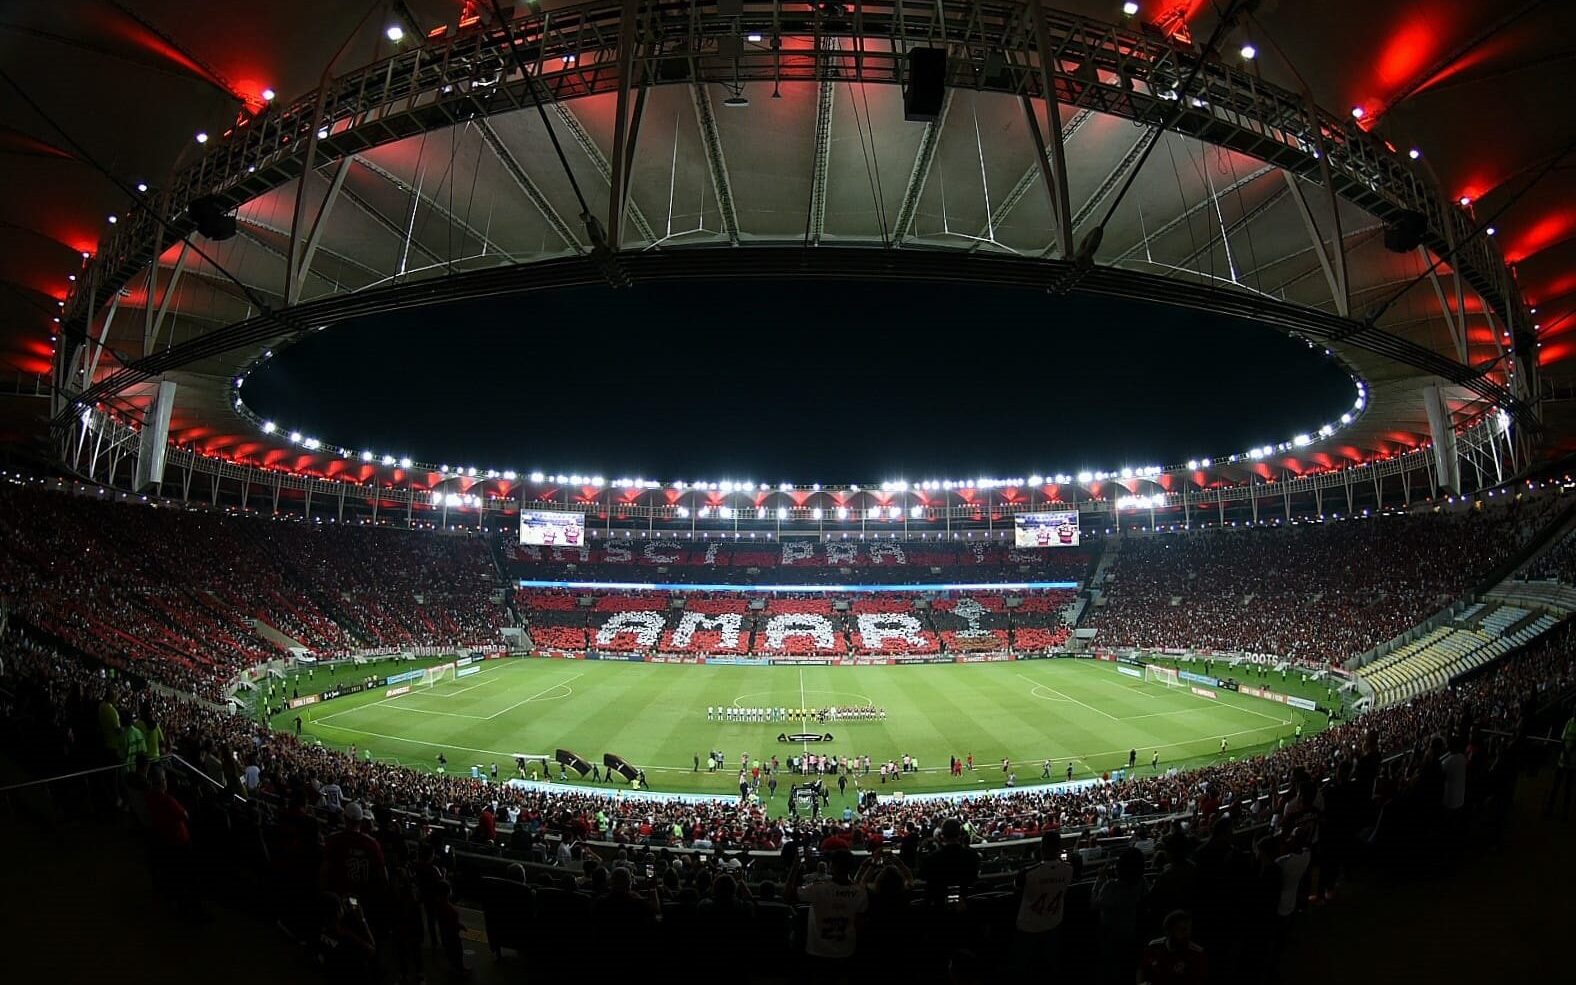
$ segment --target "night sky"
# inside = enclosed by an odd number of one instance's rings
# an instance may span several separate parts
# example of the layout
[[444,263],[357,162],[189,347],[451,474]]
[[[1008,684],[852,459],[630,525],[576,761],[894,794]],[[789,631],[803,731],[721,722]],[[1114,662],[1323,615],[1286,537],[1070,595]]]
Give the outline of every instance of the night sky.
[[832,482],[1017,475],[1176,463],[1288,439],[1339,417],[1355,396],[1349,377],[1321,351],[1252,323],[1149,304],[995,288],[828,282],[730,282],[643,285],[627,291],[592,288],[402,312],[342,323],[282,352],[247,380],[243,395],[254,412],[331,444],[458,466],[672,479]]

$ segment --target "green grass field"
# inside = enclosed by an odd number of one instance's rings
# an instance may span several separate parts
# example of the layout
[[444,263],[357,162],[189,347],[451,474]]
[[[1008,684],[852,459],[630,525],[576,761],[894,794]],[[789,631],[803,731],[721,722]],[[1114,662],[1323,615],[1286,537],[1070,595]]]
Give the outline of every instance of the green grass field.
[[[1230,756],[1248,755],[1290,740],[1299,722],[1307,735],[1324,726],[1324,716],[1233,692],[1205,700],[1184,688],[1146,683],[1121,675],[1111,663],[1071,659],[990,664],[853,667],[742,667],[515,659],[486,662],[479,673],[386,699],[383,688],[300,709],[304,734],[340,748],[353,744],[377,758],[430,769],[441,750],[452,772],[498,762],[501,776],[514,775],[512,754],[550,754],[561,746],[599,763],[604,752],[613,752],[646,769],[653,789],[736,794],[739,755],[785,759],[802,747],[776,741],[778,733],[797,731],[796,724],[708,722],[707,706],[776,706],[877,705],[888,710],[885,721],[853,721],[806,728],[833,732],[835,741],[813,744],[816,753],[871,756],[874,762],[907,754],[918,757],[923,772],[902,779],[904,791],[985,789],[1002,785],[1001,759],[1010,758],[1021,786],[1040,782],[1042,760],[1053,759],[1056,779],[1063,779],[1069,758],[1079,778],[1126,766],[1128,750],[1136,747],[1143,770],[1158,749],[1162,768],[1216,760],[1222,736],[1230,742]],[[974,755],[977,769],[960,780],[947,775],[948,757]],[[725,753],[730,770],[708,773],[703,760],[712,748]],[[295,711],[274,718],[275,728],[290,729]],[[692,770],[695,755],[703,757],[701,772]]]

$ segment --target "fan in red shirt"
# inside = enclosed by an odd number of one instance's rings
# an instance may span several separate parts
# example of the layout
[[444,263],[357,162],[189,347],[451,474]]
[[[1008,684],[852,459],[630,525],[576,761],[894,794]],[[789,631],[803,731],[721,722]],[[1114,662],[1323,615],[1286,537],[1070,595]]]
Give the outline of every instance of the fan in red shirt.
[[1178,910],[1168,915],[1164,922],[1164,936],[1156,939],[1146,946],[1140,958],[1138,977],[1138,985],[1202,985],[1208,978],[1207,960],[1203,949],[1191,942],[1191,916],[1184,911]]
[[386,883],[386,871],[383,851],[378,842],[363,831],[364,812],[360,804],[352,802],[344,809],[344,827],[327,838],[323,848],[322,875],[323,887],[344,897],[377,898]]
[[145,794],[145,799],[150,825],[162,848],[170,850],[181,850],[186,848],[190,841],[188,822],[188,812],[178,800],[167,792],[165,778],[161,769],[150,772],[150,785]]
[[479,841],[486,843],[493,843],[496,839],[497,831],[496,818],[491,805],[485,805],[479,816],[476,832],[476,836]]

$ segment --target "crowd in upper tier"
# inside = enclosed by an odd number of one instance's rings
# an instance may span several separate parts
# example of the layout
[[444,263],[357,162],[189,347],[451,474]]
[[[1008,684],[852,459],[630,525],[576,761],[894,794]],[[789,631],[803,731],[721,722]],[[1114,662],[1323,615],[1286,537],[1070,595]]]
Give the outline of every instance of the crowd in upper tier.
[[[498,646],[504,627],[522,621],[537,648],[679,654],[851,657],[1043,652],[1066,644],[1079,600],[1073,589],[780,593],[691,592],[683,599],[650,591],[511,590],[499,568],[545,580],[573,571],[578,581],[603,570],[652,578],[652,565],[667,566],[663,576],[691,582],[784,581],[792,571],[823,582],[986,583],[1089,576],[1100,550],[1109,551],[1085,612],[1097,646],[1185,647],[1275,655],[1314,664],[1343,661],[1408,629],[1497,569],[1566,504],[1549,495],[1460,513],[1102,538],[1077,549],[1026,551],[995,543],[793,542],[762,545],[651,542],[583,547],[584,567],[548,549],[527,549],[479,535],[279,519],[63,494],[13,482],[0,486],[0,593],[15,618],[91,658],[212,696],[241,669],[298,645],[321,657],[376,650]],[[1542,563],[1558,575],[1568,547]]]
[[1415,626],[1499,568],[1566,504],[1562,498],[1543,496],[1508,505],[1448,515],[1383,516],[1321,523],[1126,537],[1118,543],[1098,600],[1084,624],[1097,629],[1097,643],[1110,646],[1176,647],[1268,654],[1313,663],[1341,663]]
[[53,493],[8,483],[0,486],[0,594],[14,618],[95,660],[210,696],[246,666],[281,656],[296,643],[323,657],[364,649],[498,645],[507,616],[501,582],[488,543],[474,537],[262,519]]
[[968,539],[951,541],[853,539],[822,541],[803,539],[684,543],[668,540],[618,539],[614,530],[611,538],[571,547],[541,547],[511,543],[504,548],[510,574],[519,578],[584,581],[660,581],[687,584],[723,583],[744,585],[853,584],[936,584],[950,582],[1080,582],[1086,579],[1095,553],[1090,547],[1019,549],[1005,542]]

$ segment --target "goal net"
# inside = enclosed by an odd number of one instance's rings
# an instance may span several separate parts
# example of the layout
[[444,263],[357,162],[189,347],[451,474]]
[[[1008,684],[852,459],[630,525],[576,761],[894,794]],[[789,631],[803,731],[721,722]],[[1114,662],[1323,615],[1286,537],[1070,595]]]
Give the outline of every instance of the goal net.
[[432,686],[436,684],[455,680],[455,665],[451,662],[425,669],[419,683],[424,686]]
[[1164,684],[1170,686],[1181,686],[1177,670],[1147,663],[1145,667],[1145,682]]

